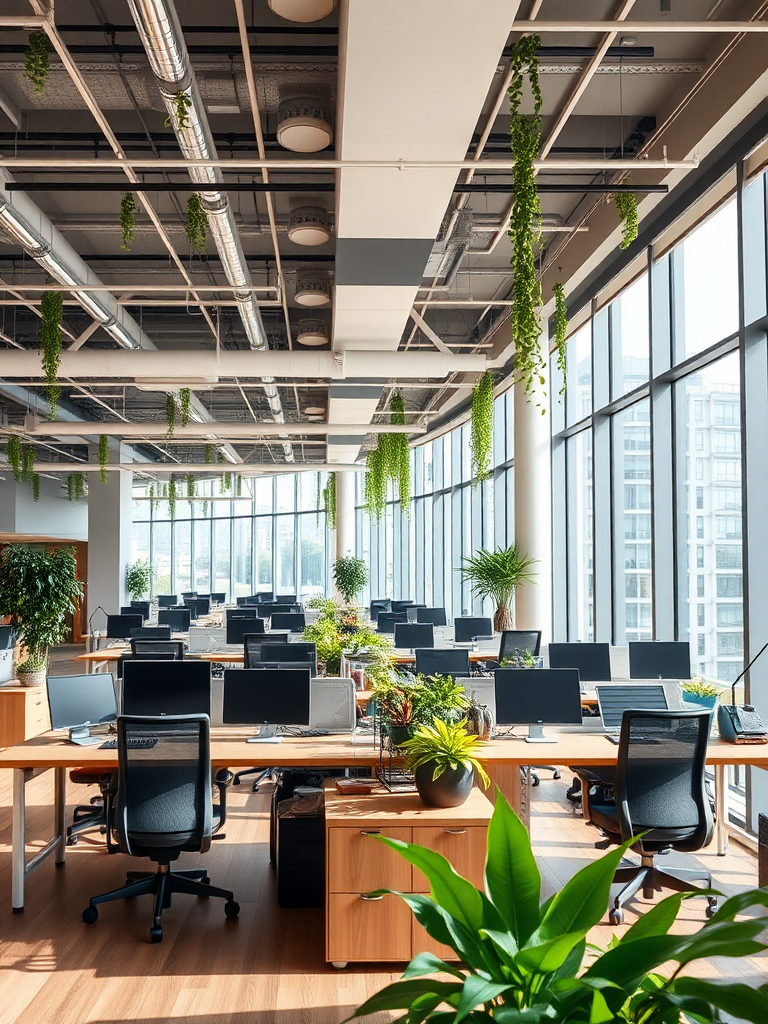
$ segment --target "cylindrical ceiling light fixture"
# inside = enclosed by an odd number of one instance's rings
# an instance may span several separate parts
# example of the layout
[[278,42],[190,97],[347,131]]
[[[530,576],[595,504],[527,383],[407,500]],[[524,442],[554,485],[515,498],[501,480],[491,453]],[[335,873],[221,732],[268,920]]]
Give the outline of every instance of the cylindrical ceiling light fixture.
[[330,110],[322,101],[311,97],[298,97],[281,100],[278,110],[277,141],[283,148],[296,152],[318,152],[326,148],[333,140],[333,133]]
[[305,406],[304,413],[309,417],[315,417],[321,419],[325,417],[327,407],[318,405]]
[[297,280],[295,294],[295,301],[300,305],[310,307],[327,306],[330,302],[330,281],[326,275],[301,275]]
[[299,321],[298,326],[297,341],[300,345],[308,347],[319,347],[328,344],[328,326],[325,321],[316,318],[308,319],[310,318]]
[[307,206],[302,206],[291,211],[289,217],[288,236],[290,240],[300,245],[313,246],[321,245],[328,241],[331,237],[330,217],[327,211],[321,207]]
[[336,5],[336,0],[268,0],[269,7],[274,13],[287,20],[306,23],[317,21],[329,15],[334,9]]

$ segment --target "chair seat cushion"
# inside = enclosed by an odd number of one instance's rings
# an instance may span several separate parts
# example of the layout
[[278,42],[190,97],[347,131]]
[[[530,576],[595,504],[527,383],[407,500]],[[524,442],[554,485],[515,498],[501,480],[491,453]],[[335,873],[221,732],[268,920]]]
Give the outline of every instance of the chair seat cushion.
[[[639,823],[633,823],[633,830],[636,835],[645,832],[642,842],[644,848],[649,849],[655,846],[659,848],[682,842],[691,837],[696,830],[697,826],[650,828]],[[620,841],[620,829],[617,816],[615,802],[594,802],[590,801],[590,816],[593,823],[604,832]]]
[[77,784],[88,785],[100,784],[102,780],[111,781],[112,777],[112,772],[105,772],[104,770],[96,768],[80,768],[71,770],[69,775],[70,781]]

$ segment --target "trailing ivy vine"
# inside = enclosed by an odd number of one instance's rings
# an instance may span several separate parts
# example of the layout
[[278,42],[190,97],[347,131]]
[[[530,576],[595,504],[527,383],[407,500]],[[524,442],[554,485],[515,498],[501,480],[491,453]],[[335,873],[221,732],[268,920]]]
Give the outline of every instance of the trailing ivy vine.
[[149,488],[150,510],[151,515],[153,514],[156,507],[155,492],[155,487],[153,483]]
[[186,227],[186,233],[189,242],[196,251],[201,254],[205,253],[207,238],[207,218],[198,193],[193,193],[188,200],[187,204]]
[[32,473],[31,480],[33,496],[34,501],[38,503],[40,496],[40,476],[36,473]]
[[[410,517],[411,481],[410,450],[407,433],[379,433],[376,446],[367,453],[364,492],[367,509],[373,522],[378,522],[386,509],[388,482],[392,479],[403,514]],[[390,420],[393,425],[405,425],[405,403],[400,392],[394,392],[389,403]]]
[[214,447],[210,444],[205,444],[205,462],[208,464],[213,463],[214,459]]
[[21,482],[23,478],[22,461],[22,447],[19,438],[15,435],[10,435],[7,444],[7,455],[8,461],[13,470],[14,480],[17,482]]
[[84,496],[84,474],[80,472],[68,474],[67,481],[67,487],[69,499],[73,504],[78,500]]
[[[541,137],[541,95],[538,72],[538,50],[541,44],[540,35],[522,37],[514,46],[511,59],[512,75],[509,88],[510,112],[510,143],[514,161],[513,180],[514,203],[508,232],[512,243],[513,301],[511,320],[513,341],[515,345],[515,375],[529,396],[536,384],[543,385],[545,364],[540,347],[541,321],[536,309],[541,303],[541,290],[536,273],[535,248],[540,239],[541,209],[533,163],[539,152]],[[526,73],[534,103],[534,114],[530,117],[520,112],[524,80]]]
[[568,325],[567,308],[563,283],[557,282],[552,289],[555,299],[554,322],[554,337],[557,353],[556,361],[561,374],[562,383],[559,395],[564,396],[566,389],[567,351],[567,342],[566,338]]
[[175,426],[176,402],[175,397],[172,393],[167,393],[165,402],[167,429],[167,436],[171,437],[173,434]]
[[196,483],[195,478],[193,474],[188,474],[186,478],[187,492],[187,498],[190,500],[194,499],[196,495]]
[[[192,104],[191,98],[184,91],[179,91],[174,98],[174,110],[176,118],[176,126],[183,129],[189,127],[188,112]],[[169,114],[164,123],[164,127],[174,127],[172,115]]]
[[188,425],[190,418],[191,396],[191,390],[188,388],[182,388],[179,392],[181,423],[182,427],[186,427]]
[[236,475],[235,488],[235,493],[237,497],[242,497],[242,478],[240,474]]
[[380,442],[376,448],[371,449],[367,454],[366,461],[366,472],[364,484],[364,495],[367,508],[371,521],[375,523],[380,520],[386,508],[387,486],[388,475]]
[[337,522],[336,485],[336,474],[332,472],[328,474],[326,486],[323,490],[323,505],[326,515],[326,524],[328,529],[335,529]]
[[108,481],[108,472],[106,468],[109,460],[109,441],[107,435],[102,434],[99,438],[98,454],[100,469],[100,480],[102,485],[106,485]]
[[50,44],[48,36],[44,31],[30,33],[24,59],[24,74],[33,85],[35,94],[43,94],[50,68],[49,56],[50,52]]
[[474,387],[472,393],[472,403],[470,433],[470,446],[472,465],[472,479],[473,487],[477,487],[481,482],[489,477],[492,458],[494,398],[494,383],[490,371],[486,371]]
[[46,395],[49,405],[49,420],[55,420],[56,410],[60,394],[58,383],[58,374],[62,344],[61,339],[61,324],[63,313],[63,293],[50,291],[43,293],[41,300],[41,311],[40,334],[42,367],[47,381]]
[[123,193],[120,206],[120,223],[122,238],[121,248],[130,251],[134,237],[134,231],[136,208],[135,198],[132,192]]
[[[410,447],[408,441],[408,435],[404,433],[391,434],[392,458],[391,472],[398,485],[398,494],[401,508],[406,517],[410,518],[411,481]],[[405,402],[400,392],[394,392],[390,401],[391,424],[396,425],[406,425],[406,411]]]
[[[624,251],[638,236],[638,220],[637,197],[634,192],[622,192],[613,194],[613,201],[623,228],[622,240],[619,247]],[[631,183],[628,178],[626,183]]]
[[168,495],[169,515],[171,519],[175,519],[176,501],[177,494],[176,491],[176,484],[175,480],[171,479],[168,484]]

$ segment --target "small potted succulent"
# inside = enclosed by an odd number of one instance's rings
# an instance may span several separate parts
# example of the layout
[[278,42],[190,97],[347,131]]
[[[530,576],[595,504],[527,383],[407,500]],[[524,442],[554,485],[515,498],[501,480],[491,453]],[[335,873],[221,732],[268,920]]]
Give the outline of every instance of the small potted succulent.
[[695,704],[709,708],[714,708],[722,692],[721,688],[712,683],[706,681],[700,676],[694,676],[691,680],[682,682],[683,700],[687,703]]
[[403,748],[406,752],[406,767],[413,771],[419,796],[428,807],[452,807],[461,805],[466,801],[476,778],[487,788],[490,781],[477,756],[480,749],[480,739],[466,731],[466,720],[447,722],[435,717],[431,725],[421,725],[416,729],[412,738],[403,743]]

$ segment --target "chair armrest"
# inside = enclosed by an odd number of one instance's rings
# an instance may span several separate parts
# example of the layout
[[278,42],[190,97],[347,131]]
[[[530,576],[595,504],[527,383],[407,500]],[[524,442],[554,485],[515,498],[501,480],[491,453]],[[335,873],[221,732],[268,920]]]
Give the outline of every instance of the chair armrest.
[[226,792],[234,777],[233,773],[227,768],[221,768],[215,774],[213,780],[214,785],[219,789],[219,819],[218,823],[213,830],[213,834],[219,831],[225,823],[226,819]]

